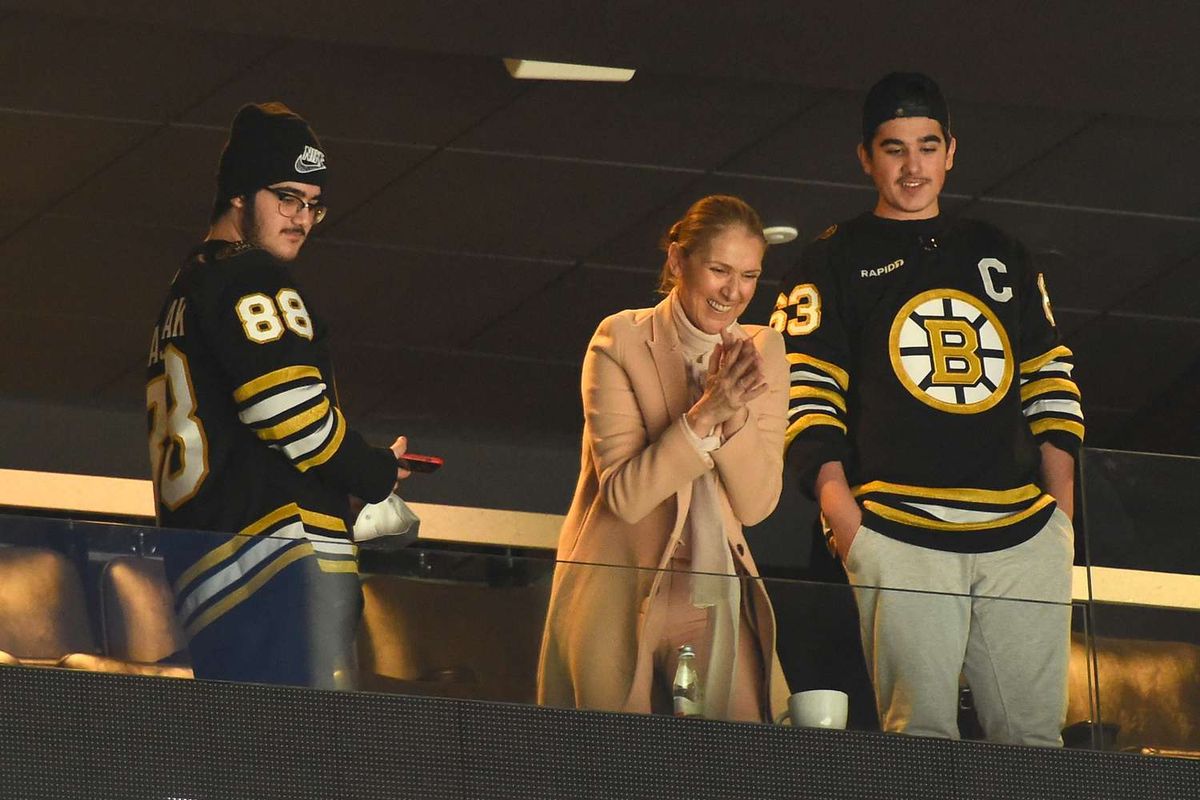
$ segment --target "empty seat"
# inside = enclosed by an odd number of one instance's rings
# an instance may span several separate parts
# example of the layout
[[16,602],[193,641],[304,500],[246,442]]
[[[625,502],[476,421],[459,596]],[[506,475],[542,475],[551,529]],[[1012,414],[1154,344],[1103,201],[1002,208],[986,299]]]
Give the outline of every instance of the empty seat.
[[101,647],[105,656],[135,662],[159,662],[185,649],[186,641],[174,611],[172,594],[161,559],[123,556],[111,559],[101,570],[99,584]]
[[0,648],[26,663],[54,663],[63,655],[76,652],[93,653],[96,649],[90,628],[81,580],[75,567],[60,553],[40,548],[11,546],[0,548]]
[[103,569],[101,582],[102,622],[106,643],[113,643],[108,656],[99,655],[91,631],[83,587],[77,570],[64,556],[52,550],[23,547],[0,547],[0,651],[23,664],[145,675],[190,676],[190,668],[150,663],[179,650],[179,636],[165,579],[148,559],[120,558]]
[[549,591],[549,582],[513,587],[494,587],[472,583],[428,580],[388,575],[372,575],[364,579],[364,617],[359,639],[359,657],[363,688],[528,703],[535,702],[537,660]]
[[55,665],[61,668],[120,674],[178,678],[193,678],[192,667],[176,664],[143,663],[84,653],[74,653],[62,657]]
[[[1108,637],[1095,637],[1100,721],[1117,725],[1116,746],[1122,749],[1149,747],[1200,752],[1200,647],[1186,642],[1154,641]],[[1073,723],[1091,718],[1088,672],[1090,659],[1083,636],[1072,634],[1070,669],[1070,697],[1067,721]]]

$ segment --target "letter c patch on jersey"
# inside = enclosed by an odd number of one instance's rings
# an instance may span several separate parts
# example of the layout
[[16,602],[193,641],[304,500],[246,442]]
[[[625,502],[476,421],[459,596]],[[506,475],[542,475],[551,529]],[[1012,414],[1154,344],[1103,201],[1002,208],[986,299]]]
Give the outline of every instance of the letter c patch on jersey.
[[962,414],[980,413],[993,407],[1003,398],[1012,384],[1014,364],[1010,342],[998,318],[982,301],[964,292],[948,288],[925,291],[910,299],[898,312],[891,327],[889,342],[891,363],[899,381],[918,400],[938,410]]
[[977,267],[981,276],[984,288],[989,297],[998,302],[1006,302],[1012,299],[1013,295],[1012,287],[1002,280],[1007,278],[1008,269],[1006,265],[998,259],[989,257],[979,260]]

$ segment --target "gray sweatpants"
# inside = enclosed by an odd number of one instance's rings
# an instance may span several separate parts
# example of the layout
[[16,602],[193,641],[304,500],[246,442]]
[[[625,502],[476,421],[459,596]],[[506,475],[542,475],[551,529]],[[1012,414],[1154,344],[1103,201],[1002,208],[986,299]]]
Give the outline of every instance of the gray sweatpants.
[[1066,714],[1074,530],[1065,515],[1058,510],[1034,538],[1006,550],[975,554],[937,551],[897,541],[865,527],[859,529],[844,563],[859,607],[864,654],[874,687],[881,726],[887,731],[958,739],[957,704],[960,673],[967,678],[986,737],[995,742],[1061,747],[1061,730]]

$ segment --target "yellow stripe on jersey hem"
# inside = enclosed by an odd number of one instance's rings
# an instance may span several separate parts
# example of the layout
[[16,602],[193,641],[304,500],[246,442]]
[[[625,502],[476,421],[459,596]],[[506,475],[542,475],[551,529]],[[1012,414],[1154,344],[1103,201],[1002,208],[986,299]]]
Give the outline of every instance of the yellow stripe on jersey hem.
[[344,521],[340,518],[302,508],[299,508],[301,520],[308,524],[344,533],[348,530]]
[[296,503],[290,503],[274,510],[242,529],[240,533],[247,535],[259,535],[267,528],[283,520],[299,514],[299,508]]
[[1062,391],[1070,393],[1079,398],[1079,391],[1075,383],[1069,379],[1057,378],[1046,378],[1027,383],[1020,388],[1020,399],[1024,401],[1039,395],[1054,391]]
[[178,578],[173,587],[177,596],[183,593],[184,589],[199,575],[222,561],[226,560],[243,547],[252,541],[251,536],[241,535],[235,536],[207,553],[191,566]]
[[317,564],[322,571],[328,573],[359,573],[358,564],[356,560],[336,560],[318,559]]
[[260,429],[255,429],[256,436],[265,441],[276,441],[281,440],[312,424],[322,418],[328,413],[330,406],[328,398],[323,398],[319,404],[284,421],[272,427]]
[[1082,441],[1084,439],[1085,429],[1084,425],[1076,421],[1060,418],[1048,417],[1035,420],[1030,423],[1031,432],[1036,436],[1050,430],[1059,430],[1072,434]]
[[844,412],[847,410],[844,399],[840,393],[830,390],[807,386],[791,386],[789,392],[789,399],[812,398],[826,400]]
[[1020,372],[1023,374],[1035,373],[1051,362],[1061,357],[1065,357],[1069,358],[1073,356],[1072,351],[1065,346],[1060,345],[1041,355],[1027,360],[1020,363]]
[[336,454],[344,438],[346,427],[344,418],[339,410],[335,408],[334,412],[337,430],[333,437],[318,453],[303,461],[296,463],[296,468],[302,472],[306,472],[309,468],[323,464]]
[[302,508],[294,502],[278,508],[242,529],[241,534],[256,535],[260,534],[269,527],[287,518],[297,516],[305,523],[329,530],[345,533],[347,529],[344,521],[337,517]]
[[992,490],[969,488],[936,488],[915,486],[892,483],[884,481],[873,481],[854,488],[852,493],[855,497],[874,492],[880,492],[927,499],[999,505],[1015,504],[1035,499],[1042,494],[1042,490],[1033,484],[1009,490]]
[[835,379],[844,391],[848,390],[850,378],[847,372],[834,364],[805,354],[797,353],[787,353],[788,364],[805,364],[815,367],[828,374]]
[[217,619],[248,598],[272,577],[292,563],[315,552],[311,544],[306,542],[289,549],[264,568],[243,586],[227,595],[205,611],[186,626],[186,632],[189,637],[194,636]]
[[814,426],[830,426],[838,428],[843,432],[847,432],[847,427],[843,422],[832,416],[823,414],[807,414],[790,425],[785,433],[785,448],[792,442],[794,438],[807,428]]
[[1031,517],[1055,501],[1051,495],[1045,495],[1028,508],[1009,516],[985,522],[971,523],[955,523],[935,520],[889,507],[875,501],[868,500],[863,502],[863,507],[886,520],[924,529],[949,532],[956,532],[980,530],[992,530],[1011,526]]
[[291,366],[272,371],[249,381],[235,389],[233,395],[235,402],[241,403],[268,389],[297,379],[306,378],[322,379],[321,373],[316,367],[308,366]]

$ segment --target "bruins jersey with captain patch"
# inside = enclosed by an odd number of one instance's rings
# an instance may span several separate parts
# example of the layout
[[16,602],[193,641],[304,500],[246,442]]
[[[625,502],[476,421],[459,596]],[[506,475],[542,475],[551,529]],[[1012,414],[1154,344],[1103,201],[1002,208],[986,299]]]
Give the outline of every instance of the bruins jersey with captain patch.
[[1005,548],[1034,536],[1054,510],[1054,500],[1038,485],[1039,442],[1047,441],[1074,456],[1085,434],[1079,392],[1072,377],[1073,355],[1060,341],[1044,279],[1021,244],[986,223],[968,220],[889,220],[868,213],[829,229],[807,248],[782,286],[770,324],[784,335],[791,371],[787,463],[810,493],[821,464],[842,461],[868,527],[898,539],[939,549],[976,552]]
[[296,558],[314,554],[325,572],[355,572],[355,547],[349,540],[349,494],[371,502],[384,499],[394,484],[397,466],[390,450],[369,445],[347,425],[335,397],[324,323],[311,313],[286,267],[266,252],[245,243],[209,241],[197,249],[172,282],[150,344],[147,375],[149,445],[159,524],[166,527],[248,534],[219,545],[178,542],[167,559],[184,628],[193,635]]

